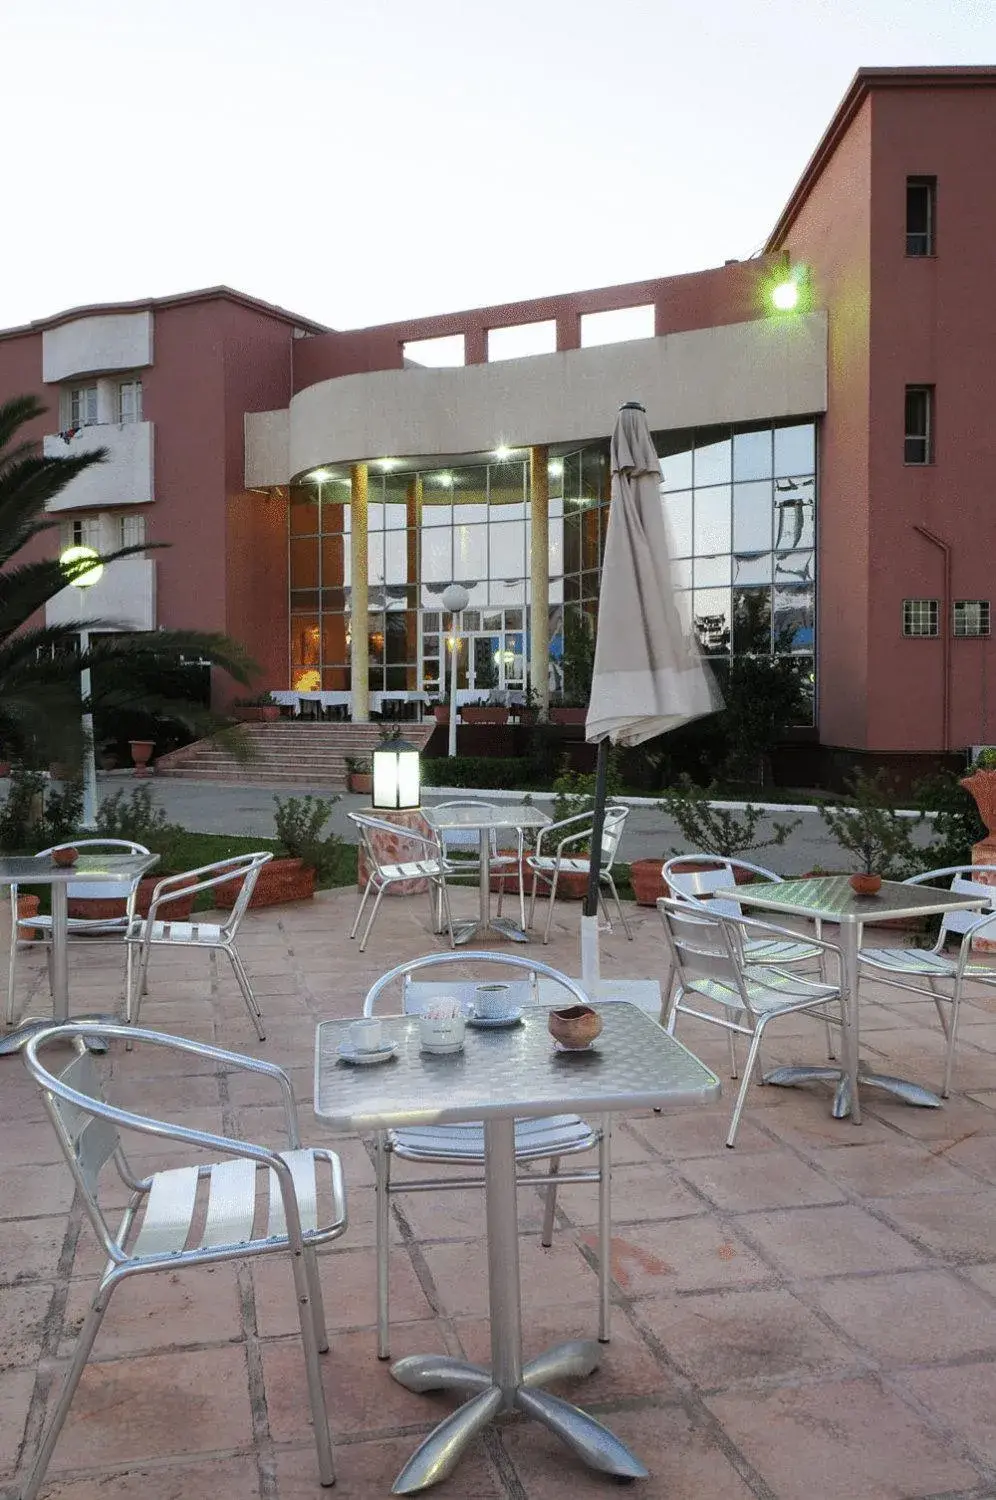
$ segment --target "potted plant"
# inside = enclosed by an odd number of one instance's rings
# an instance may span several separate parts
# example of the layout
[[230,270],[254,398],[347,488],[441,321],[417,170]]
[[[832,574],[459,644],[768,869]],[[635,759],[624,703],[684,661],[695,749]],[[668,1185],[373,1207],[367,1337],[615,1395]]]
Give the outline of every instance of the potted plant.
[[[706,787],[697,786],[687,774],[680,778],[677,786],[664,793],[659,809],[675,821],[686,842],[696,854],[711,855],[715,859],[730,859],[768,847],[782,845],[800,822],[798,818],[788,822],[773,821],[773,831],[766,837],[759,836],[758,827],[769,816],[764,810],[749,803],[740,811],[719,805],[719,792],[715,782]],[[653,906],[660,897],[673,894],[665,885],[662,874],[664,858],[681,856],[684,851],[673,847],[665,857],[633,861],[630,867],[630,881],[637,904]],[[711,860],[690,861],[685,864],[687,870],[713,868]]]
[[825,825],[841,847],[858,861],[859,869],[851,878],[852,887],[860,894],[871,895],[879,889],[883,879],[903,880],[922,867],[923,854],[914,841],[912,832],[924,819],[922,811],[917,817],[900,817],[891,805],[892,799],[882,771],[872,777],[858,772],[851,782],[852,796],[848,805],[820,804],[820,813]]
[[[316,882],[330,878],[338,866],[343,846],[342,839],[334,833],[324,835],[323,830],[339,797],[318,798],[306,793],[303,797],[275,797],[274,821],[276,834],[283,851],[262,866],[249,904],[252,909],[310,899],[314,896]],[[215,887],[215,904],[221,908],[232,907],[241,887],[241,881],[233,881]]]
[[525,689],[524,702],[516,705],[513,710],[514,715],[521,726],[531,726],[537,724],[539,717],[539,699],[538,694],[534,686],[531,684]]
[[562,687],[557,705],[550,708],[550,722],[563,725],[583,725],[586,718],[594,665],[595,641],[594,623],[588,613],[577,606],[565,608],[563,620],[563,652],[561,661]]
[[969,775],[960,779],[960,784],[973,798],[988,832],[988,840],[996,840],[996,747],[986,747],[978,756]]
[[481,699],[476,705],[464,705],[460,710],[460,717],[463,722],[469,724],[502,725],[507,723],[509,718],[509,710],[507,706],[488,702],[486,699]]
[[148,764],[154,749],[154,740],[130,740],[129,742],[134,768],[133,774],[137,776],[149,776],[153,774]]
[[430,701],[427,706],[432,713],[438,725],[448,725],[449,721],[449,704],[448,700],[440,699]]
[[372,762],[370,757],[359,757],[348,755],[344,757],[347,776],[347,787],[350,792],[371,795],[373,786]]
[[268,691],[254,696],[235,698],[232,703],[234,717],[241,722],[276,722],[280,717],[280,706],[274,702]]

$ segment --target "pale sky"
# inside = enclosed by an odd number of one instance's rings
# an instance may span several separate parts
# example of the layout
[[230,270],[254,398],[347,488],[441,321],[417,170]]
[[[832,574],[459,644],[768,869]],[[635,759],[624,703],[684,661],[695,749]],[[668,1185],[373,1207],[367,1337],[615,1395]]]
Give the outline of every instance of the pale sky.
[[0,327],[11,327],[81,304],[164,295],[224,283],[332,326],[346,328],[700,269],[759,249],[858,66],[996,63],[994,0],[501,0],[242,0],[3,0],[0,4],[0,127],[8,155],[0,262]]

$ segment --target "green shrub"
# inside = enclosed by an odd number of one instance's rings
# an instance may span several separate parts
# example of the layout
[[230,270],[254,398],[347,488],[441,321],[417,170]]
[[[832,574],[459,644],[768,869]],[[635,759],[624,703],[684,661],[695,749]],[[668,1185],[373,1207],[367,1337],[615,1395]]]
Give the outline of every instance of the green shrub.
[[935,812],[930,843],[923,852],[923,868],[940,868],[971,863],[973,845],[988,835],[974,799],[959,783],[959,774],[950,772],[942,772],[934,776],[917,782],[913,789],[912,800],[916,807]]
[[120,790],[101,801],[96,820],[97,833],[104,837],[127,840],[158,849],[164,841],[183,831],[181,826],[170,822],[164,809],[153,806],[151,786],[143,785],[130,791]]
[[925,851],[916,844],[913,837],[914,830],[923,820],[923,812],[916,818],[900,818],[893,809],[897,796],[881,770],[874,777],[857,772],[850,783],[852,794],[849,805],[820,804],[820,813],[827,828],[842,848],[856,857],[863,872],[881,875],[883,879],[903,880],[924,868]]
[[299,858],[307,865],[315,869],[319,881],[331,875],[340,863],[343,840],[333,833],[323,837],[322,832],[339,797],[319,798],[307,794],[302,797],[274,798],[275,806],[274,820],[277,838],[290,857]]
[[473,789],[504,788],[512,789],[531,784],[531,759],[524,757],[492,757],[454,756],[422,760],[422,781],[424,786],[442,786]]
[[11,768],[8,798],[0,816],[0,845],[5,851],[31,853],[53,845],[65,842],[77,835],[82,814],[82,787],[79,781],[66,781],[59,790],[54,788],[42,772],[31,770],[18,763]]
[[[581,773],[565,767],[554,781],[552,789],[556,793],[552,811],[553,822],[567,818],[594,810],[596,773]],[[618,756],[613,748],[609,753],[606,780],[606,802],[611,801],[621,793],[622,789],[618,768]]]
[[773,821],[774,832],[766,838],[760,838],[757,833],[758,825],[768,816],[763,810],[749,803],[739,813],[729,809],[713,808],[709,804],[719,796],[715,782],[704,788],[697,786],[687,774],[680,778],[677,787],[666,791],[660,804],[660,810],[673,818],[692,850],[672,848],[668,853],[672,856],[693,852],[700,852],[724,858],[783,844],[789,835],[802,821],[797,818],[789,822]]

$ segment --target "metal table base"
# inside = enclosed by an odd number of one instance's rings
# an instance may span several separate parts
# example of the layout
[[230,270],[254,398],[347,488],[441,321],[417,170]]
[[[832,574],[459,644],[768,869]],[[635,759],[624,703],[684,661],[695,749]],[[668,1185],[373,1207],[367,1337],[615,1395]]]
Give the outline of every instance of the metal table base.
[[500,1413],[518,1410],[543,1423],[588,1465],[624,1480],[647,1477],[647,1469],[608,1429],[575,1406],[540,1389],[547,1382],[570,1375],[585,1376],[598,1367],[600,1351],[596,1341],[575,1340],[556,1346],[524,1366],[522,1360],[514,1121],[508,1117],[485,1120],[485,1164],[492,1361],[491,1371],[444,1355],[409,1356],[392,1365],[391,1375],[407,1389],[416,1392],[451,1389],[472,1392],[471,1397],[432,1431],[406,1463],[391,1490],[395,1494],[414,1494],[443,1480],[452,1472],[469,1443]]
[[[833,1118],[843,1119],[853,1115],[853,1094],[850,1076],[834,1066],[782,1066],[764,1075],[764,1084],[782,1087],[797,1087],[813,1082],[829,1082],[835,1086],[832,1114]],[[868,1072],[859,1064],[857,1079],[859,1088],[871,1087],[885,1091],[906,1104],[927,1108],[942,1108],[942,1099],[914,1082],[890,1075],[882,1075]]]

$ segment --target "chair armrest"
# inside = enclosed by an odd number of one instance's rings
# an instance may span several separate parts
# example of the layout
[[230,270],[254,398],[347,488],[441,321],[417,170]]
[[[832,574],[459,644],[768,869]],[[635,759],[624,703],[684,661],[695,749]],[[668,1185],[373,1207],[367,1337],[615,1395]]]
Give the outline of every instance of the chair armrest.
[[539,831],[535,851],[537,858],[541,853],[541,847],[543,842],[547,837],[575,824],[583,822],[590,828],[592,817],[590,813],[580,813],[561,820],[544,825]]
[[839,945],[828,940],[792,929],[746,917],[731,917],[718,915],[715,919],[729,924],[737,928],[748,930],[752,935],[775,938],[818,948],[836,957],[842,978],[844,971],[842,950]]
[[[964,934],[960,943],[956,969],[956,977],[961,977],[971,957],[973,939],[982,935],[985,928],[996,925],[996,913],[991,913],[987,915],[980,913],[979,918]],[[989,934],[989,941],[996,941],[996,931]]]
[[[149,923],[155,922],[159,907],[173,901],[191,898],[202,892],[249,874],[253,868],[244,864],[246,856],[242,855],[193,870],[163,877],[154,887],[149,905]],[[268,851],[260,851],[261,857],[265,852],[265,858],[260,857],[260,866],[271,859],[273,855]],[[194,877],[194,884],[178,885],[179,881],[189,881]],[[203,880],[195,878],[213,871],[209,878]]]

